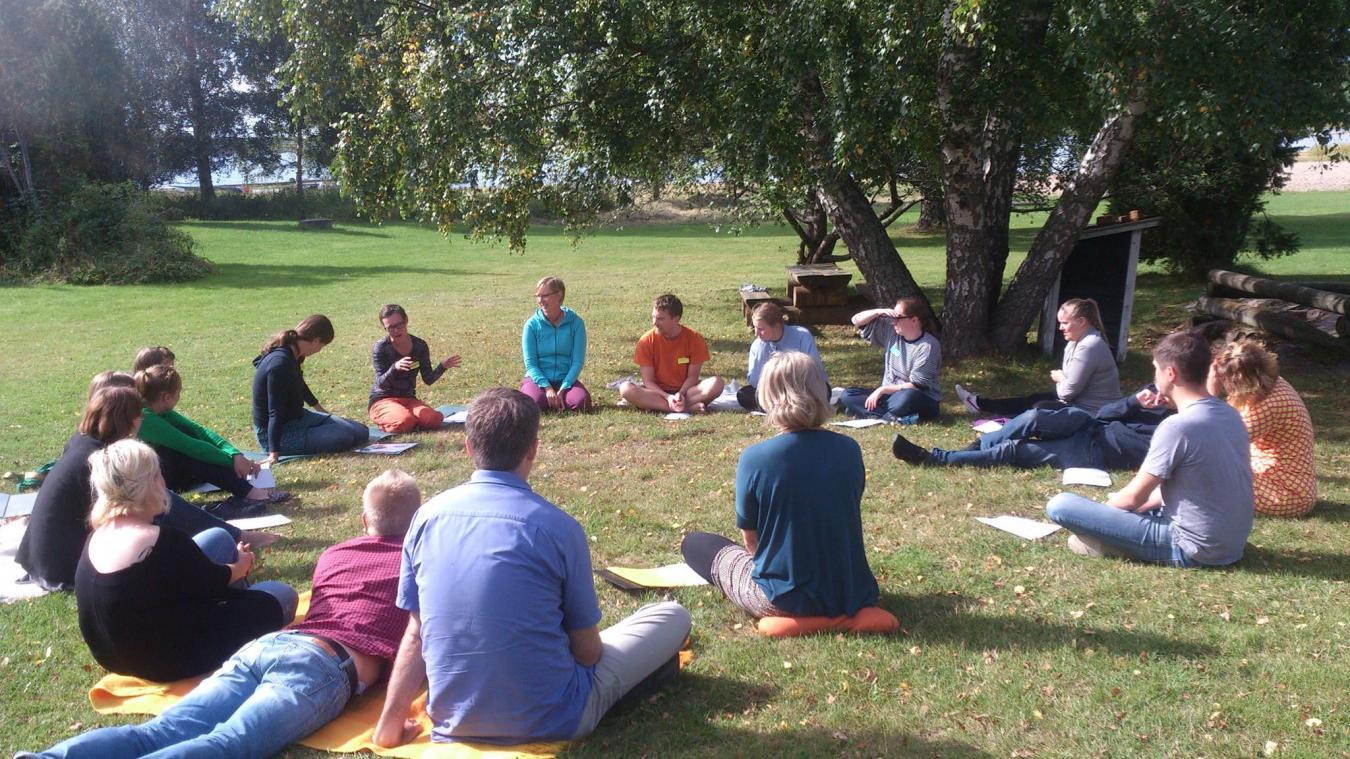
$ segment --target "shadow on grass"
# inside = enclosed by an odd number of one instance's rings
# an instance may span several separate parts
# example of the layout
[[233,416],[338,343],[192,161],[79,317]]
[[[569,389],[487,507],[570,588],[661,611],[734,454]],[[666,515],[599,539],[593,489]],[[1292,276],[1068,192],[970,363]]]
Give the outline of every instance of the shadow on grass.
[[931,641],[954,641],[973,651],[996,649],[1056,649],[1082,644],[1105,649],[1119,655],[1133,656],[1146,652],[1151,656],[1204,657],[1217,654],[1218,650],[1212,646],[1171,637],[1109,627],[1101,629],[1090,626],[1064,625],[1031,618],[981,612],[978,600],[966,596],[943,594],[908,596],[883,593],[880,605],[896,614],[909,630],[911,639]]
[[188,228],[202,228],[238,231],[252,231],[274,233],[291,233],[318,236],[345,236],[390,238],[387,232],[356,229],[344,226],[336,226],[326,229],[302,228],[295,222],[280,221],[268,222],[230,221],[200,221],[189,223]]
[[[1325,500],[1318,500],[1308,518],[1309,520],[1330,523],[1350,523],[1350,504],[1341,503]],[[1320,478],[1324,479],[1338,479],[1342,480],[1346,478]]]
[[635,708],[606,716],[594,734],[565,752],[563,756],[655,756],[678,755],[763,756],[936,756],[966,759],[983,759],[993,755],[957,741],[929,739],[912,734],[825,727],[775,729],[769,733],[753,727],[739,727],[728,724],[773,702],[779,691],[774,685],[756,684],[710,675],[685,672],[669,688]]
[[[1230,571],[1239,572],[1250,572],[1268,575],[1284,575],[1338,581],[1350,579],[1350,554],[1303,550],[1296,548],[1287,548],[1276,550],[1267,547],[1248,545],[1241,561]],[[1345,506],[1338,505],[1336,521],[1350,521],[1345,515]],[[1320,502],[1314,512],[1314,518],[1330,512],[1322,509],[1328,502]]]
[[317,286],[366,277],[382,277],[397,274],[411,274],[442,277],[492,277],[501,275],[444,268],[432,268],[392,265],[370,266],[337,266],[333,265],[217,263],[218,274],[189,284],[194,288],[211,289],[233,288],[250,290]]

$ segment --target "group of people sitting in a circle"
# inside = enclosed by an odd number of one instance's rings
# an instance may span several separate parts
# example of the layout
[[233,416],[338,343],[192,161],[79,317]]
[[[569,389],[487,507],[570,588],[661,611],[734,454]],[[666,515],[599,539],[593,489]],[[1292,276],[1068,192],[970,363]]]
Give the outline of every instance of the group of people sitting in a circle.
[[[41,489],[17,559],[44,588],[75,590],[81,631],[98,663],[113,672],[162,681],[216,672],[180,702],[148,723],[90,731],[53,747],[43,756],[127,756],[208,746],[227,756],[268,756],[334,718],[353,696],[384,682],[387,696],[372,740],[383,747],[407,743],[421,731],[412,704],[424,686],[433,740],[509,744],[583,738],[620,701],[644,697],[674,676],[692,618],[678,602],[653,603],[601,630],[587,537],[578,521],[530,489],[542,411],[587,411],[594,401],[580,379],[587,344],[583,319],[563,305],[564,283],[549,276],[535,290],[540,307],[523,328],[525,374],[520,391],[495,387],[468,406],[464,445],[476,468],[469,481],[423,502],[412,477],[391,469],[366,486],[362,504],[363,534],[326,550],[315,567],[309,612],[296,626],[297,592],[276,580],[250,583],[254,539],[221,519],[286,500],[290,494],[250,484],[259,464],[215,433],[174,411],[183,386],[167,348],[143,349],[131,374],[106,371],[93,379],[81,424]],[[1045,505],[1049,517],[1069,529],[1074,551],[1189,567],[1231,564],[1240,559],[1255,511],[1286,516],[1307,513],[1316,497],[1310,417],[1269,352],[1250,340],[1219,347],[1191,330],[1168,335],[1153,349],[1154,383],[1124,398],[1093,301],[1067,301],[1058,314],[1068,345],[1052,393],[994,400],[957,390],[969,411],[1013,417],[965,451],[927,450],[896,434],[891,451],[908,464],[1137,467],[1135,478],[1101,504],[1066,492]],[[764,413],[776,434],[743,450],[736,470],[735,518],[739,542],[706,531],[688,534],[680,547],[687,564],[737,606],[760,620],[796,620],[795,631],[815,629],[805,621],[855,619],[875,608],[880,592],[865,551],[861,503],[867,479],[861,448],[853,438],[823,429],[835,412],[824,364],[808,329],[787,324],[782,308],[768,303],[754,312],[747,386],[736,394],[737,405]],[[255,362],[253,425],[263,458],[347,450],[368,439],[366,425],[326,413],[304,381],[301,363],[334,340],[330,320],[315,315],[266,341]],[[938,416],[941,347],[918,300],[901,300],[894,308],[865,310],[852,319],[862,336],[886,352],[881,386],[837,393],[845,411],[908,423]],[[620,386],[620,397],[637,408],[668,412],[702,412],[723,394],[722,378],[699,373],[710,356],[701,335],[682,325],[683,305],[672,295],[663,295],[634,354],[641,377]],[[440,427],[440,414],[416,399],[416,377],[431,385],[460,361],[455,355],[434,364],[427,343],[409,333],[407,311],[391,304],[378,311],[386,336],[374,345],[369,417],[380,429],[401,432]],[[231,493],[222,503],[199,509],[172,492],[205,481]]]

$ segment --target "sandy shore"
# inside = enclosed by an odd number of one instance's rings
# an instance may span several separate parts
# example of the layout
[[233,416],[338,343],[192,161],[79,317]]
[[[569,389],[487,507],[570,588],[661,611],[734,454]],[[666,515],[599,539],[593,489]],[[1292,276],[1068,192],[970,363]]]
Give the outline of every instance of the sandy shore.
[[1289,174],[1289,180],[1283,190],[1291,192],[1308,191],[1337,191],[1350,190],[1350,162],[1342,162],[1334,164],[1308,161],[1299,161],[1293,165]]

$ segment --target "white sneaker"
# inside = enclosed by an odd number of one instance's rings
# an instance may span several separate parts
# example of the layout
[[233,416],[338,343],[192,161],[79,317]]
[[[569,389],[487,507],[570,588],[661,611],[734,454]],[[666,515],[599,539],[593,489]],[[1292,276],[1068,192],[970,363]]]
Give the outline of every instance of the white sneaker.
[[1127,558],[1128,554],[1108,545],[1097,539],[1076,534],[1071,534],[1067,542],[1067,546],[1073,553],[1084,556],[1118,558]]
[[982,413],[977,403],[977,398],[976,394],[969,392],[959,384],[955,385],[956,394],[968,413],[972,415],[977,415]]

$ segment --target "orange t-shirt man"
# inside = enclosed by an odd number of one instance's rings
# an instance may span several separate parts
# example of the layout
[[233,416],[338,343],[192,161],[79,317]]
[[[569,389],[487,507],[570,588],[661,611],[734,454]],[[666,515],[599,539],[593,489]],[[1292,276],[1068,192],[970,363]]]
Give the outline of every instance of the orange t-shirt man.
[[690,365],[705,363],[711,358],[706,342],[695,330],[682,326],[679,334],[673,339],[664,338],[654,326],[638,340],[633,360],[640,367],[652,367],[657,385],[666,393],[674,393],[680,390],[688,376]]

